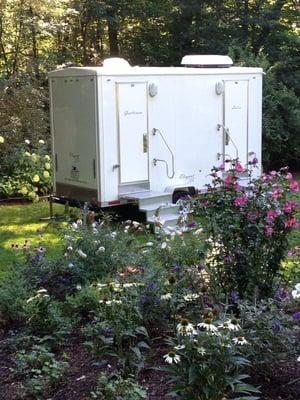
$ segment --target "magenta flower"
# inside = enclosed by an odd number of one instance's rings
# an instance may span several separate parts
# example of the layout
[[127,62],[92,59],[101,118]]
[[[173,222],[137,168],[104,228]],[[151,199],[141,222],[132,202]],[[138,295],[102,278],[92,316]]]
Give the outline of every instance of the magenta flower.
[[235,182],[237,178],[231,175],[229,175],[224,179],[224,183],[225,187],[228,187]]
[[293,229],[298,227],[299,226],[299,222],[298,222],[297,218],[293,217],[288,217],[288,218],[284,220],[284,224],[286,228],[290,228]]
[[235,182],[234,185],[234,190],[236,191],[240,191],[241,189],[241,187],[238,182]]
[[218,168],[220,171],[224,171],[225,170],[225,166],[223,162]]
[[268,236],[272,236],[273,232],[273,228],[270,226],[266,226],[265,229],[265,234]]
[[235,166],[235,171],[239,173],[243,173],[245,170],[245,169],[240,162],[237,162]]
[[299,205],[295,202],[293,202],[287,201],[283,206],[283,211],[287,213],[290,213],[294,211],[298,206]]
[[248,202],[248,198],[246,194],[244,194],[238,197],[234,200],[234,205],[241,207],[247,206],[246,205]]
[[297,181],[293,180],[291,180],[290,186],[290,190],[293,192],[299,192],[299,187]]
[[282,196],[282,191],[278,189],[273,192],[272,193],[272,198],[276,200]]
[[267,213],[266,220],[269,224],[273,224],[274,220],[279,214],[276,210],[269,210]]

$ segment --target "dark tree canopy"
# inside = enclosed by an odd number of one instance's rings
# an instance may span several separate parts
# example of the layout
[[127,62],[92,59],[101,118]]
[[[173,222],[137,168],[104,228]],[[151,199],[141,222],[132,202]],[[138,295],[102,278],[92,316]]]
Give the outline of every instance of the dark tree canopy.
[[300,74],[299,69],[300,59],[299,16],[300,2],[295,0],[106,0],[0,0],[0,75],[2,80],[15,79],[26,74],[31,81],[43,83],[47,72],[64,63],[73,63],[77,65],[99,65],[106,56],[121,56],[129,60],[132,64],[147,65],[178,65],[184,54],[231,54],[237,63],[252,65],[262,65],[267,73],[264,94],[264,162],[267,167],[274,165],[279,158],[282,163],[290,163],[295,167],[300,168],[299,114]]

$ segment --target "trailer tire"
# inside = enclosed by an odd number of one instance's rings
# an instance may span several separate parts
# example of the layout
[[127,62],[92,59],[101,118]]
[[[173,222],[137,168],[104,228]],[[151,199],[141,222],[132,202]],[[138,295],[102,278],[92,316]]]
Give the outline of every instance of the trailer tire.
[[186,199],[189,195],[189,193],[190,192],[186,191],[178,190],[180,191],[175,191],[173,194],[172,201],[175,205],[176,204],[178,200],[182,199],[182,200]]

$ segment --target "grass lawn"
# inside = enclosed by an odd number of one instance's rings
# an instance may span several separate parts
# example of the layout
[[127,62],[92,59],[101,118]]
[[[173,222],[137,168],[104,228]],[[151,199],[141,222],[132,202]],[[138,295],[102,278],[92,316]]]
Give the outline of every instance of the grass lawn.
[[[31,248],[38,246],[43,246],[47,248],[47,257],[53,258],[61,254],[61,250],[63,243],[62,239],[65,222],[47,221],[40,221],[40,218],[49,217],[49,206],[48,202],[40,202],[40,203],[6,206],[0,206],[0,277],[7,273],[16,261],[20,260],[24,257],[22,249],[26,239],[28,240]],[[54,214],[62,214],[64,211],[64,207],[58,204],[54,204]],[[20,250],[12,250],[12,244],[17,244]]]

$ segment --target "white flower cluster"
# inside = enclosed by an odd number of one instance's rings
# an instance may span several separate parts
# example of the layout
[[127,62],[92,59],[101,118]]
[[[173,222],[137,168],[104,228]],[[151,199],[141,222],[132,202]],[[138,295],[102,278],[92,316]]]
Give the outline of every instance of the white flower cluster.
[[[215,336],[221,336],[220,331],[225,330],[234,332],[240,330],[241,328],[237,320],[233,319],[229,319],[225,321],[221,324],[217,325],[213,323],[212,319],[208,318],[198,324],[196,329],[192,323],[191,323],[186,319],[182,319],[180,323],[177,326],[177,332],[179,335],[189,337],[192,343],[196,346],[197,353],[203,357],[206,353],[206,349],[200,344],[199,340],[201,333],[205,332],[210,335]],[[178,364],[181,360],[181,356],[177,352],[185,349],[185,344],[179,344],[173,348],[175,349],[163,356],[166,363],[171,364]],[[245,337],[241,336],[235,337],[231,339],[226,334],[226,340],[222,345],[226,347],[231,347],[230,343],[241,346],[249,344]],[[300,360],[300,356],[298,360]]]
[[43,289],[39,289],[36,293],[38,293],[34,296],[30,298],[26,301],[27,304],[33,301],[34,300],[38,299],[42,299],[49,298],[49,297],[48,293],[46,289],[42,288]]
[[295,300],[296,299],[300,298],[300,283],[298,283],[297,285],[296,283],[294,290],[292,290],[292,296]]

